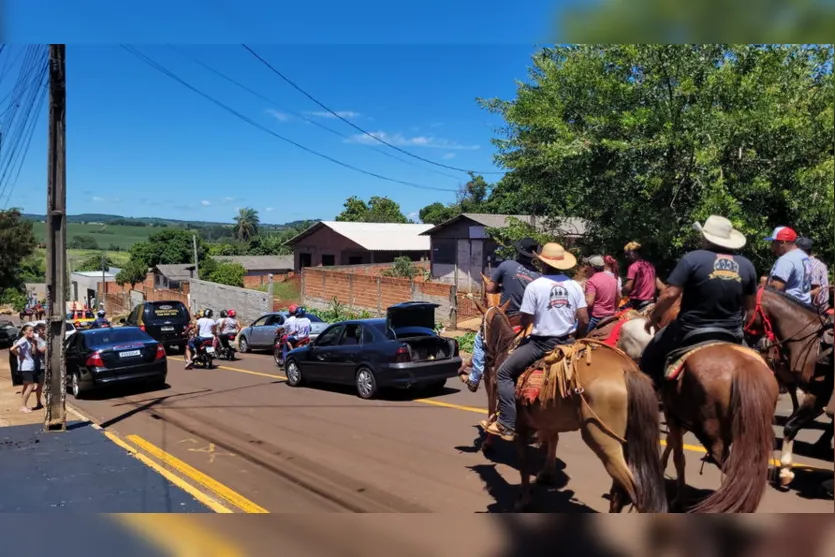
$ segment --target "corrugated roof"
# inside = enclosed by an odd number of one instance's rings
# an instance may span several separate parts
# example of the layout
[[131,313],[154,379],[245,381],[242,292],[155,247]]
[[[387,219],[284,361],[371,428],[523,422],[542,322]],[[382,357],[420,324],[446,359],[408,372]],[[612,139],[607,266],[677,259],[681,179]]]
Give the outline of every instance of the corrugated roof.
[[430,251],[430,238],[421,234],[432,228],[431,224],[366,223],[360,222],[322,221],[312,226],[300,234],[286,242],[287,245],[294,245],[324,227],[328,228],[369,251]]
[[577,218],[570,218],[558,219],[554,222],[546,218],[527,215],[492,214],[474,213],[462,213],[450,219],[437,225],[422,233],[426,236],[430,236],[437,231],[447,227],[464,218],[468,219],[488,228],[503,228],[508,226],[507,219],[512,218],[536,226],[544,231],[556,231],[568,236],[583,236],[588,228],[585,220]]
[[[102,271],[76,271],[71,273],[71,275],[76,275],[81,277],[96,278],[102,278]],[[112,278],[116,275],[110,272],[109,272],[104,273],[106,278]]]
[[288,256],[214,256],[214,260],[238,263],[248,271],[273,271],[292,270],[294,266],[294,257],[290,255]]
[[170,280],[185,280],[193,278],[192,273],[196,266],[189,264],[160,264],[155,267],[159,272]]

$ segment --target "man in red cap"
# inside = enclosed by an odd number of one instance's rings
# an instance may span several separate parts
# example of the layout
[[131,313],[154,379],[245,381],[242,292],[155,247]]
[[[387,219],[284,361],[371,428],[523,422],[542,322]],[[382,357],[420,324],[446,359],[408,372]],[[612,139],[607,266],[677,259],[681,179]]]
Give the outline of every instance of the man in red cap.
[[805,304],[811,304],[811,262],[808,255],[799,248],[796,243],[798,236],[793,229],[783,226],[778,226],[766,240],[771,242],[772,252],[779,257],[769,273],[768,285],[776,290],[782,291]]

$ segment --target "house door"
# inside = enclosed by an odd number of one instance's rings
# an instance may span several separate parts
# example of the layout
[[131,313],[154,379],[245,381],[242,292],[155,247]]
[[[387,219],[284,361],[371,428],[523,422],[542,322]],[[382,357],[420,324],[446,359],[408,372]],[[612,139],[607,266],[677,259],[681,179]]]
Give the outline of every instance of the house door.
[[312,266],[312,254],[308,253],[299,253],[299,262],[300,268],[303,268]]

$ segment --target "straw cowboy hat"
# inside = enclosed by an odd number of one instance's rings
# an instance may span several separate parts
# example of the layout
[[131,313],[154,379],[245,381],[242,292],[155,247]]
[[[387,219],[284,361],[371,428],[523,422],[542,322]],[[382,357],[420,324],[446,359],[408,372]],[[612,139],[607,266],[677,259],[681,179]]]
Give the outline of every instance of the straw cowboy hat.
[[744,235],[740,232],[734,229],[732,223],[727,219],[720,216],[710,215],[702,226],[699,222],[694,223],[694,228],[701,233],[705,240],[714,245],[732,250],[738,250],[745,246],[747,241]]
[[539,252],[534,256],[539,260],[551,267],[560,270],[569,270],[576,266],[577,260],[575,256],[569,252],[561,245],[557,243],[546,243]]

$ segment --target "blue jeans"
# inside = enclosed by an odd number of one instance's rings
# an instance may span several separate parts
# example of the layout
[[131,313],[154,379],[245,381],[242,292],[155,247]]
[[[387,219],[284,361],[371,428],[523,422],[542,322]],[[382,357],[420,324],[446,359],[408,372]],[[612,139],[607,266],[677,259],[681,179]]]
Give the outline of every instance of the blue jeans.
[[475,337],[471,363],[472,369],[469,375],[468,379],[472,384],[477,385],[481,379],[484,371],[485,360],[484,341],[480,332],[478,332]]
[[295,346],[297,342],[297,338],[294,336],[289,336],[286,343],[282,346],[282,355],[285,362],[286,362],[287,356],[290,350],[288,350],[287,345],[292,344],[295,348]]
[[601,317],[590,317],[589,322],[587,328],[587,332],[589,332],[594,329],[597,325],[603,318]]
[[206,341],[213,340],[213,337],[194,337],[188,344],[193,354],[195,354],[199,345]]

